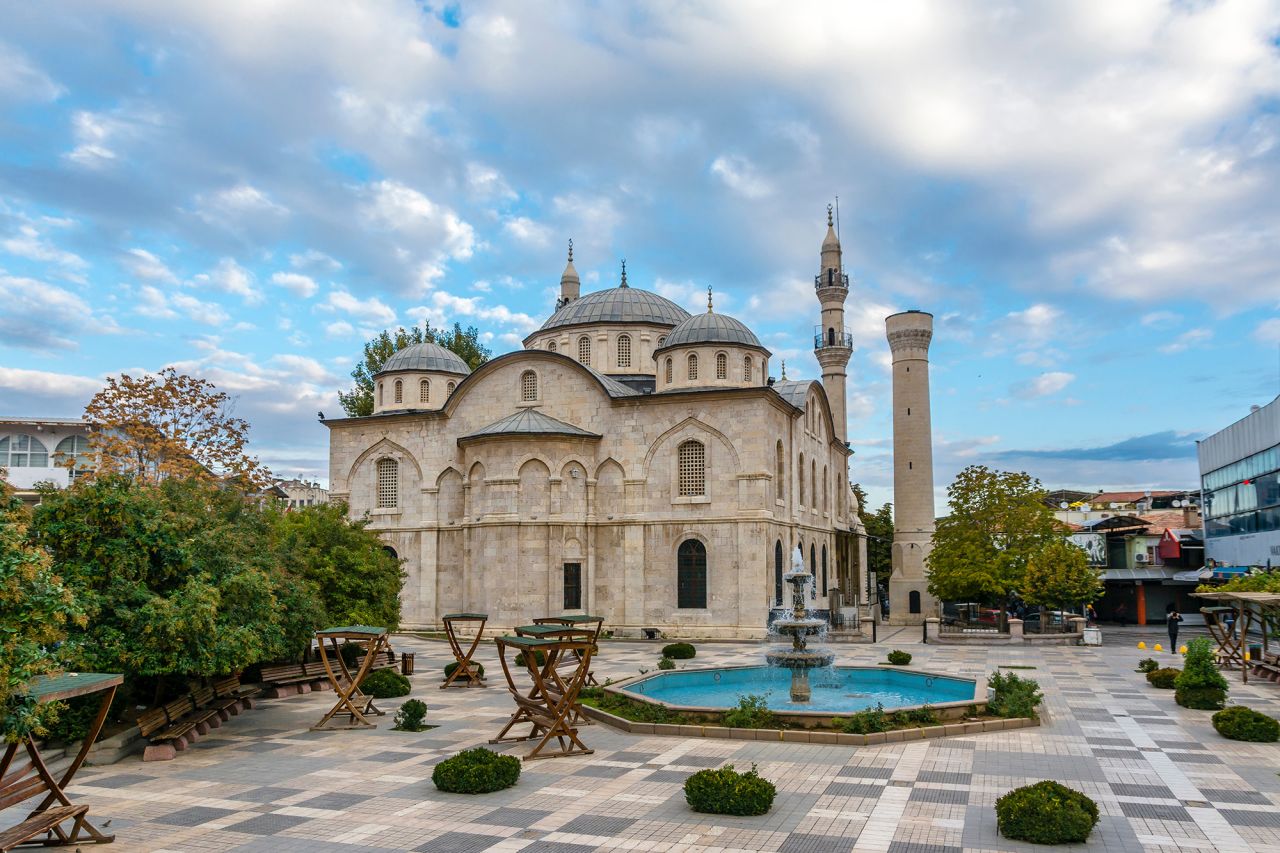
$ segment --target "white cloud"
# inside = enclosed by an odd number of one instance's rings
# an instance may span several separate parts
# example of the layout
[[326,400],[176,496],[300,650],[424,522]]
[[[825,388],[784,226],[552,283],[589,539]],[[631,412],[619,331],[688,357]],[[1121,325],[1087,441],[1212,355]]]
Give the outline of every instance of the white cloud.
[[503,227],[505,231],[518,241],[531,245],[540,247],[548,244],[551,230],[545,225],[525,216],[518,216],[506,220]]
[[216,289],[222,292],[240,296],[247,305],[260,304],[265,298],[256,286],[253,274],[230,257],[223,257],[211,273],[195,276],[197,281],[208,282]]
[[110,334],[121,330],[110,317],[100,315],[81,297],[67,290],[32,278],[11,276],[0,273],[0,303],[4,308],[0,313],[0,346],[10,346],[39,351],[61,349],[75,349],[86,334]]
[[195,202],[195,213],[208,224],[240,230],[251,224],[260,224],[266,221],[282,219],[289,214],[289,210],[276,202],[261,190],[247,183],[241,183],[209,193],[197,195]]
[[1255,329],[1252,336],[1257,340],[1265,344],[1280,344],[1280,318],[1270,318],[1260,323]]
[[304,252],[291,254],[289,258],[292,267],[302,269],[322,269],[330,272],[334,272],[342,268],[342,264],[331,256],[315,249],[310,249]]
[[356,332],[355,328],[352,324],[345,321],[337,321],[326,324],[325,328],[326,334],[329,338],[342,339],[353,337]]
[[134,307],[134,313],[155,319],[173,319],[181,315],[195,322],[212,326],[221,326],[230,320],[229,314],[218,304],[200,300],[188,294],[182,293],[168,294],[151,285],[144,285],[137,292],[138,299]]
[[361,212],[369,224],[375,227],[415,236],[431,235],[439,241],[441,251],[447,256],[465,260],[471,256],[476,240],[474,229],[449,208],[439,205],[420,192],[402,183],[385,179],[368,186],[367,199]]
[[1182,321],[1181,316],[1173,312],[1160,310],[1144,314],[1140,319],[1141,325],[1157,328],[1165,328],[1176,325]]
[[14,46],[0,41],[0,99],[10,101],[54,101],[66,91],[34,64]]
[[128,250],[123,260],[125,265],[136,277],[145,281],[176,282],[177,278],[168,266],[159,258],[150,251],[136,247]]
[[1035,398],[1053,395],[1063,390],[1075,380],[1075,374],[1059,371],[1052,371],[1043,373],[1025,382],[1017,384],[1010,389],[1014,395],[1026,398]]
[[102,389],[103,384],[102,380],[82,376],[45,371],[5,367],[0,366],[0,388],[13,392],[18,392],[50,397],[88,397]]
[[1160,352],[1166,354],[1173,354],[1182,352],[1197,345],[1209,341],[1213,336],[1213,332],[1206,328],[1195,328],[1185,332],[1173,341],[1158,348]]
[[308,298],[315,295],[318,290],[318,284],[309,276],[297,273],[287,272],[277,272],[272,275],[271,280],[273,284],[284,288],[299,298]]
[[431,294],[430,304],[410,308],[405,313],[417,321],[425,320],[438,327],[455,321],[460,317],[471,317],[513,327],[527,334],[540,326],[542,321],[525,313],[513,311],[505,305],[488,306],[478,297],[459,297],[443,291],[436,291]]
[[116,153],[106,145],[116,129],[114,122],[105,116],[88,111],[80,111],[73,115],[73,137],[76,141],[76,145],[66,156],[75,163],[88,168],[97,168],[103,166],[116,159]]
[[767,180],[762,177],[752,162],[745,157],[734,155],[718,156],[711,164],[710,171],[732,190],[746,198],[759,199],[772,193],[772,188]]
[[513,191],[500,172],[496,168],[477,162],[470,162],[466,167],[467,183],[473,194],[482,199],[496,198],[509,201],[517,198],[517,194]]
[[13,255],[41,262],[54,264],[62,268],[66,277],[82,281],[81,271],[88,267],[88,262],[80,256],[72,252],[61,249],[48,240],[34,223],[28,222],[19,226],[16,234],[0,242],[0,248]]
[[359,299],[344,289],[335,288],[329,292],[327,300],[318,306],[323,311],[339,313],[364,324],[374,324],[386,327],[393,325],[396,321],[396,312],[375,296],[364,300]]

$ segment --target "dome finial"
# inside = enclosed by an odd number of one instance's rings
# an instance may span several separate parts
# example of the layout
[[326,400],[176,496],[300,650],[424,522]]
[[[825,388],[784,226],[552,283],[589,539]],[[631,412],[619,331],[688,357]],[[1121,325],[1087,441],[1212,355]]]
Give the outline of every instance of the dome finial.
[[624,288],[628,287],[627,278],[626,267],[626,263],[625,259],[622,259],[621,264],[621,280],[620,287]]
[[781,361],[781,380],[787,380],[786,373],[786,368],[785,359]]
[[834,224],[833,219],[833,205],[829,203],[827,207],[828,219],[828,225],[831,226]]
[[573,240],[571,237],[568,241],[568,262],[572,263],[573,259]]
[[713,309],[712,296],[712,286],[709,285],[707,289],[707,309],[708,313],[712,313]]

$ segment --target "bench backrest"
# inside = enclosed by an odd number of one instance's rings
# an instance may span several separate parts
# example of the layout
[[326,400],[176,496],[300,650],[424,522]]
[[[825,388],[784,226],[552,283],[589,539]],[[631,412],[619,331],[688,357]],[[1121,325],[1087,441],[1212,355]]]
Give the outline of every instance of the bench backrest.
[[270,682],[276,679],[285,678],[291,678],[305,674],[305,667],[301,664],[286,664],[266,667],[261,667],[261,677],[264,682]]
[[232,695],[236,693],[241,685],[239,677],[235,675],[231,675],[214,681],[213,688],[216,695],[220,697]]
[[171,722],[176,722],[183,717],[195,709],[191,696],[187,695],[178,698],[164,705],[163,710]]
[[191,697],[196,707],[202,707],[210,703],[214,698],[214,692],[212,688],[206,686],[198,689],[193,692]]
[[137,721],[141,735],[146,736],[165,727],[169,723],[163,706],[149,709],[139,713],[137,717]]

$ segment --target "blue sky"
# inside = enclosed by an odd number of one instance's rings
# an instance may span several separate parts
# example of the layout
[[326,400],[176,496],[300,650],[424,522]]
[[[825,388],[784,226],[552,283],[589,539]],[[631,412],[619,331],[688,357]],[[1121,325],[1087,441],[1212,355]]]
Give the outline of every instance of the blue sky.
[[334,414],[363,339],[385,327],[425,320],[478,325],[497,354],[511,349],[550,312],[569,237],[587,290],[614,284],[624,256],[630,280],[696,309],[712,285],[718,309],[749,322],[795,378],[818,375],[810,344],[818,307],[811,293],[828,201],[839,195],[855,347],[848,388],[853,471],[877,502],[891,498],[885,314],[912,307],[935,313],[933,404],[938,491],[967,463],[1029,470],[1051,486],[1090,488],[1194,486],[1194,442],[1280,392],[1280,114],[1280,10],[1273,2],[1051,2],[1022,5],[919,0],[889,3],[459,3],[224,0],[218,3],[129,2],[1,3],[0,60],[0,415],[76,416],[105,375],[174,365],[218,383],[253,425],[253,448],[278,474],[326,477],[327,434],[314,413]]

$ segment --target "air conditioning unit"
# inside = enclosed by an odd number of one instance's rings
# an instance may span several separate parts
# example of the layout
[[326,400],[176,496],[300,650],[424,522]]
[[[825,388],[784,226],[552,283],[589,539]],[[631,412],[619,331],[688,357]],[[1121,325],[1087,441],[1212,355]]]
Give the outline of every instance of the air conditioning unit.
[[1135,561],[1138,563],[1145,563],[1148,559],[1148,555],[1144,553],[1136,553],[1135,556]]

